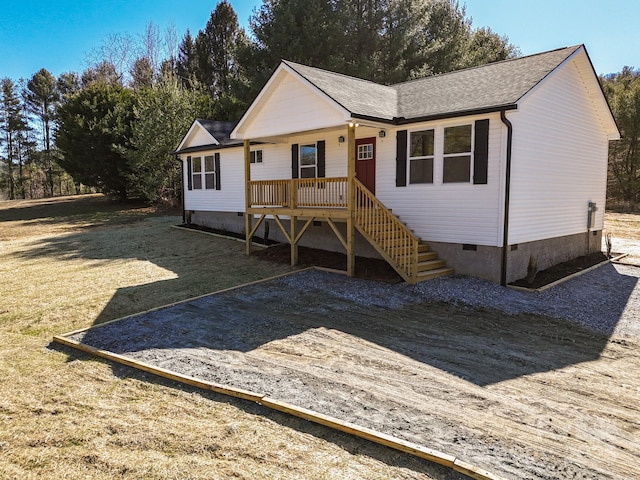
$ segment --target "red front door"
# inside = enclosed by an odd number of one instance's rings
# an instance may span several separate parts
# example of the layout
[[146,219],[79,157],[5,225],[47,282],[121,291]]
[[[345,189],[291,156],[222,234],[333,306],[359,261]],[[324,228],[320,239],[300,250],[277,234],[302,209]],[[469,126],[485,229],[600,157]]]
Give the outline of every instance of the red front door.
[[372,138],[356,139],[355,143],[356,153],[355,151],[356,163],[356,177],[363,185],[375,195],[375,161],[376,137],[370,137]]

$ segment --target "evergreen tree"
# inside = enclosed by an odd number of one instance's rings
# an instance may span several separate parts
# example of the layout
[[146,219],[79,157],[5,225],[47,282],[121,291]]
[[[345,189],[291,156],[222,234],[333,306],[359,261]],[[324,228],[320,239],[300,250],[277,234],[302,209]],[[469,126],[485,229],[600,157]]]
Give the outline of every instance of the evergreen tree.
[[4,176],[9,198],[11,200],[16,198],[16,181],[14,169],[15,167],[16,145],[15,147],[17,131],[20,127],[22,120],[20,116],[20,100],[16,92],[15,85],[12,80],[8,78],[4,78],[0,82],[2,96],[0,106],[0,128],[2,128],[4,134],[2,140],[5,145],[5,154],[4,161],[6,165],[6,171]]
[[622,136],[620,140],[611,143],[609,151],[609,170],[615,182],[612,193],[623,201],[638,204],[640,200],[640,72],[634,70],[626,65],[620,73],[601,79],[604,91],[611,107]]
[[78,92],[68,97],[58,109],[58,123],[56,131],[56,143],[62,155],[59,161],[61,166],[79,182],[98,188],[105,193],[117,194],[122,199],[126,199],[130,189],[130,167],[126,156],[130,145],[131,132],[133,119],[134,98],[132,92],[119,85],[114,85],[102,82],[94,81]]
[[33,155],[36,145],[28,139],[31,128],[28,124],[26,110],[19,94],[19,87],[10,78],[5,78],[0,81],[0,131],[4,132],[0,140],[0,145],[4,143],[6,170],[3,176],[10,199],[21,197],[26,198],[25,184],[27,180],[25,167]]
[[[188,52],[189,56],[195,54],[195,78],[203,85],[207,87],[214,100],[232,95],[231,86],[238,77],[239,67],[237,59],[238,48],[246,41],[244,33],[239,26],[237,16],[230,3],[226,0],[221,0],[213,11],[204,29],[199,32],[193,44],[193,52]],[[187,37],[182,44],[186,54],[189,46]]]
[[73,72],[67,72],[59,75],[56,83],[56,87],[60,97],[61,102],[69,95],[78,91],[81,87],[81,80],[77,73]]
[[256,94],[282,58],[387,84],[449,71],[515,56],[518,52],[507,40],[488,29],[473,30],[464,10],[456,0],[319,0],[312,2],[301,0],[263,0],[263,5],[251,16],[250,23],[255,42],[239,52],[244,74],[248,80],[251,97]]
[[122,86],[122,75],[118,73],[114,64],[106,60],[105,60],[92,67],[87,68],[82,74],[81,79],[81,85],[84,87],[94,83],[99,83],[114,86]]
[[131,80],[131,86],[134,90],[138,90],[153,87],[155,74],[151,64],[146,57],[139,57],[134,63],[130,72]]
[[131,185],[148,200],[176,202],[181,198],[181,188],[180,165],[171,153],[177,146],[180,140],[195,118],[202,117],[209,118],[212,112],[212,101],[204,89],[182,87],[174,75],[167,75],[151,88],[138,92],[134,111],[135,117],[132,129],[132,144],[128,152],[131,170],[129,177]]
[[44,68],[34,74],[27,84],[27,90],[25,94],[26,101],[30,111],[40,119],[42,126],[45,165],[50,196],[54,196],[53,161],[51,153],[51,131],[55,116],[55,108],[59,99],[59,95],[56,86],[56,78]]
[[192,80],[196,78],[197,64],[197,59],[194,39],[193,39],[189,30],[188,29],[179,46],[175,72],[178,79],[183,85],[191,85]]

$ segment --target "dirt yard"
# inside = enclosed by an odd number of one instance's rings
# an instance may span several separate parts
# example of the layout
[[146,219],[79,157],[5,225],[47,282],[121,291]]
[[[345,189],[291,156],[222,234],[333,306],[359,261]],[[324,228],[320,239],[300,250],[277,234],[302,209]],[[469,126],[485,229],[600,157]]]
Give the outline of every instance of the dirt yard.
[[[334,274],[310,272],[240,289],[91,330],[82,338],[85,342],[195,376],[256,391],[449,453],[510,479],[640,479],[640,355],[638,269],[628,266],[612,266],[542,295],[509,291],[461,276],[415,287],[350,279]],[[244,256],[242,243],[169,228],[179,220],[140,207],[132,208],[68,201],[0,206],[0,478],[342,478],[461,479],[460,475],[393,451],[244,402],[190,389],[71,351],[51,349],[51,336],[176,301],[287,271],[291,268]]]

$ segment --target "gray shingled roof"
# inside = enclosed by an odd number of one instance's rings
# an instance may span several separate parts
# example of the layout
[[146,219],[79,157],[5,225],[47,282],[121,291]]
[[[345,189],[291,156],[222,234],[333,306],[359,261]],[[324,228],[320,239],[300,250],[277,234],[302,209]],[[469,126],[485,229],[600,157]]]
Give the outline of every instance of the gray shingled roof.
[[184,154],[205,151],[218,149],[226,147],[241,145],[243,140],[238,140],[230,139],[230,134],[237,122],[227,122],[202,119],[196,119],[195,121],[197,122],[211,134],[219,143],[217,144],[214,143],[202,145],[198,145],[177,150],[171,153],[176,154]]
[[372,82],[286,61],[283,62],[355,116],[371,117],[389,121],[397,121],[454,115],[458,113],[469,112],[512,106],[581,46],[574,46],[551,51],[424,78],[389,86],[380,85]]
[[283,62],[351,113],[357,113],[382,119],[391,120],[397,116],[397,92],[393,87],[382,85],[369,81],[287,61]]
[[203,119],[196,119],[221,145],[225,145],[231,143],[237,143],[237,140],[232,140],[229,138],[231,132],[235,126],[236,122],[228,122],[218,121]]

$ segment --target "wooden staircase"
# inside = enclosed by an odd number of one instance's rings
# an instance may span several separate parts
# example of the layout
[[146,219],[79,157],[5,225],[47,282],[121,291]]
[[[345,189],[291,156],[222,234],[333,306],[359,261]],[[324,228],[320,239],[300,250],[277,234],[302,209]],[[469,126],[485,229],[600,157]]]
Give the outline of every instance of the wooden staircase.
[[363,184],[356,179],[355,184],[356,190],[355,225],[358,230],[374,247],[393,268],[409,283],[413,283],[453,274],[453,269],[447,268],[444,261],[437,258],[437,254],[429,249],[428,245],[421,242],[419,238],[372,194]]

